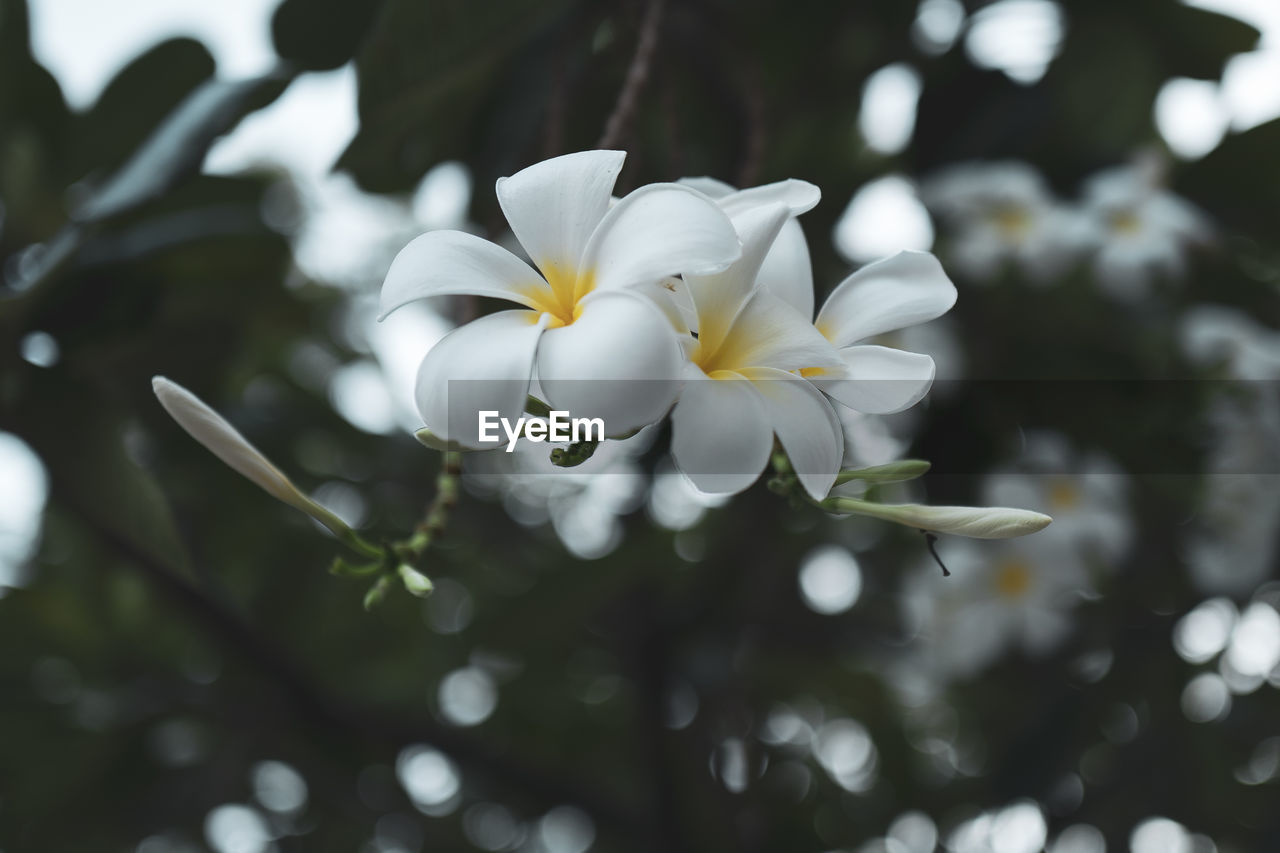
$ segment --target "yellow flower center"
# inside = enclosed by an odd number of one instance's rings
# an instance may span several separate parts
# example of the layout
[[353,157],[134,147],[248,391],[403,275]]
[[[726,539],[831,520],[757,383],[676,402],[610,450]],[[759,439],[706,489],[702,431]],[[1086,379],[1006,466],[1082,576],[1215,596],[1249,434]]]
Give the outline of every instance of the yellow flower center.
[[575,271],[570,266],[553,263],[545,263],[538,265],[546,280],[526,288],[525,294],[534,302],[533,310],[551,315],[552,320],[548,327],[553,328],[570,325],[581,316],[582,310],[581,300],[595,288],[594,271]]
[[1112,230],[1122,236],[1133,236],[1140,232],[1142,224],[1138,216],[1132,210],[1116,210],[1109,215],[1109,223]]
[[998,595],[1007,600],[1017,600],[1025,596],[1030,588],[1032,580],[1032,574],[1031,567],[1025,562],[1015,559],[1009,559],[998,565],[995,571],[994,582],[995,589]]
[[1081,498],[1080,491],[1076,484],[1066,479],[1058,479],[1050,487],[1048,493],[1048,500],[1051,510],[1062,511],[1074,509],[1079,503]]
[[1030,229],[1032,221],[1031,217],[1025,209],[1011,205],[1005,205],[995,209],[990,216],[991,221],[1006,239],[1012,242],[1020,242],[1026,237]]

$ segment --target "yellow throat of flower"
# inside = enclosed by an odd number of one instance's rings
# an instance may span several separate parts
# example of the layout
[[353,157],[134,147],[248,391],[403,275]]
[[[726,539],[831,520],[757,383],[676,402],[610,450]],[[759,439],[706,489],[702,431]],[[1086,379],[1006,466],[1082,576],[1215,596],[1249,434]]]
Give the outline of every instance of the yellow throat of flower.
[[1030,589],[1032,581],[1032,570],[1030,565],[1018,559],[1009,559],[997,565],[994,575],[994,584],[996,592],[1001,598],[1012,601],[1023,598]]
[[1014,205],[1004,205],[994,210],[990,216],[991,221],[1005,238],[1012,242],[1020,242],[1025,239],[1030,229],[1032,221],[1029,211]]
[[594,270],[578,271],[568,265],[546,263],[538,265],[545,278],[545,282],[539,282],[525,291],[533,303],[533,310],[550,315],[552,319],[548,327],[555,328],[572,324],[582,314],[581,300],[595,288]]
[[1112,230],[1121,236],[1130,237],[1139,233],[1142,228],[1141,220],[1132,210],[1120,209],[1112,212],[1109,216],[1109,223]]
[[1053,482],[1048,491],[1048,502],[1051,510],[1061,512],[1076,508],[1081,498],[1080,491],[1075,483],[1067,479],[1058,479]]

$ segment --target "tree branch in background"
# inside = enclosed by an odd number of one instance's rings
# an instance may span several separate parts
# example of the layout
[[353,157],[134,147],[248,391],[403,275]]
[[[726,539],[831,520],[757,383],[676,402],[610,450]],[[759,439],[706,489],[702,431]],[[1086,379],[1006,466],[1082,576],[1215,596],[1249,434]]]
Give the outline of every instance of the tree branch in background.
[[666,0],[650,0],[641,26],[636,48],[614,108],[606,122],[603,133],[595,148],[606,149],[615,148],[624,141],[638,104],[639,97],[649,79],[653,55],[656,49]]
[[568,803],[579,806],[601,825],[610,826],[623,837],[635,839],[639,850],[654,831],[645,817],[601,792],[599,784],[567,779],[504,752],[481,739],[440,724],[425,714],[412,716],[359,705],[323,689],[274,641],[257,631],[232,609],[176,575],[162,563],[99,520],[92,511],[62,493],[62,502],[88,529],[131,565],[158,591],[189,615],[200,628],[215,638],[222,647],[263,674],[291,713],[290,727],[298,718],[314,728],[395,750],[414,743],[426,743],[501,785],[515,788],[548,807]]

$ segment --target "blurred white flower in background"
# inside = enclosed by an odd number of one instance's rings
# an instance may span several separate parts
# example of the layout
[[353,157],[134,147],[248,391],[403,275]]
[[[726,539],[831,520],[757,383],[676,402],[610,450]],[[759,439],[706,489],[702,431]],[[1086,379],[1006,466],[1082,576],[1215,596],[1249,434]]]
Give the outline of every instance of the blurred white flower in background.
[[929,678],[935,690],[953,680],[970,678],[1015,647],[1031,655],[1043,655],[1053,650],[1069,633],[1072,625],[1070,611],[1081,599],[1080,590],[1087,588],[1087,575],[1078,554],[1052,539],[1033,536],[976,544],[966,540],[948,539],[940,552],[952,575],[943,578],[936,563],[925,554],[904,583],[900,601],[904,621],[914,636],[905,660],[897,663]]
[[1064,435],[1047,432],[1027,432],[1024,447],[1016,465],[999,469],[986,476],[983,488],[983,502],[995,505],[1017,506],[1050,514],[1055,520],[1040,536],[1058,540],[1064,547],[1073,549],[1100,568],[1109,569],[1123,556],[1133,539],[1134,527],[1128,504],[1129,477],[1111,460],[1099,452],[1076,453]]
[[1209,407],[1206,476],[1194,532],[1187,544],[1186,557],[1194,583],[1205,593],[1248,594],[1274,571],[1280,517],[1280,333],[1262,326],[1240,312],[1217,306],[1200,306],[1186,313],[1181,330],[1183,349],[1194,362],[1218,369],[1226,381],[1214,386],[1216,394]]
[[23,585],[27,579],[27,563],[35,554],[39,545],[44,509],[49,489],[48,476],[40,459],[30,447],[16,435],[0,431],[0,597],[4,596],[6,587]]
[[1218,305],[1203,304],[1193,307],[1184,314],[1179,332],[1183,351],[1194,362],[1205,367],[1220,367],[1227,378],[1247,381],[1251,380],[1272,381],[1280,377],[1280,332],[1264,326],[1240,310]]
[[580,559],[597,559],[613,551],[623,540],[621,517],[643,506],[649,483],[637,460],[651,445],[652,433],[646,430],[629,439],[603,441],[592,457],[580,465],[570,468],[558,467],[550,462],[550,450],[558,444],[518,442],[513,453],[497,452],[470,453],[464,456],[464,485],[481,496],[500,499],[509,515],[520,524],[535,527],[549,522],[565,547]]
[[934,244],[934,228],[927,211],[919,198],[915,180],[902,175],[890,174],[865,183],[852,197],[835,225],[832,237],[836,250],[848,261],[859,264],[874,261],[901,250],[928,251]]
[[920,193],[927,207],[952,228],[947,260],[966,276],[980,282],[997,278],[1007,263],[1013,264],[1034,283],[1045,284],[1064,272],[1089,247],[1091,232],[1088,220],[1057,200],[1041,175],[1033,166],[1019,161],[965,162],[949,166],[925,180]]
[[971,16],[965,41],[966,52],[975,66],[1003,71],[1013,81],[1026,85],[1034,84],[1043,77],[1052,61],[1060,51],[1066,27],[1066,19],[1061,6],[1052,0],[998,0],[979,9]]
[[684,531],[695,527],[710,509],[722,506],[730,500],[729,496],[711,494],[699,491],[685,476],[675,469],[674,464],[668,459],[663,459],[658,465],[653,477],[647,505],[650,518],[661,527],[674,531]]
[[1164,165],[1157,157],[1143,156],[1132,164],[1105,170],[1091,177],[1084,186],[1083,206],[1090,219],[1096,245],[1093,265],[1100,284],[1113,295],[1131,298],[1142,297],[1152,282],[1161,279],[1180,279],[1186,272],[1188,251],[1191,247],[1209,244],[1213,239],[1213,230],[1206,216],[1190,203],[1162,187]]
[[1095,590],[1095,569],[1112,567],[1128,548],[1134,532],[1127,499],[1128,479],[1101,454],[1077,454],[1061,435],[1032,432],[1017,466],[1004,466],[986,477],[982,491],[984,502],[1024,507],[1053,515],[1054,523],[1034,536],[979,545],[951,538],[939,543],[938,551],[952,573],[944,579],[936,563],[925,554],[905,582],[900,601],[905,624],[915,637],[904,660],[895,665],[915,669],[912,677],[932,679],[934,690],[953,680],[971,677],[1014,648],[1034,656],[1049,653],[1068,635],[1072,626],[1071,610]]

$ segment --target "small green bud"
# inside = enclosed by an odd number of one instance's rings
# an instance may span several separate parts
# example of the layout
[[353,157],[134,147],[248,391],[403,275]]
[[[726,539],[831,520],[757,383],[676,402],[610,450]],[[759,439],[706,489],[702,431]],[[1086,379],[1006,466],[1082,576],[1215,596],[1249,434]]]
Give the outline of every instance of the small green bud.
[[382,602],[390,588],[391,584],[392,576],[388,574],[384,574],[371,586],[364,597],[363,604],[365,610],[369,611]]
[[416,597],[426,597],[432,593],[434,585],[429,578],[406,563],[401,563],[398,567],[397,572],[407,591]]

